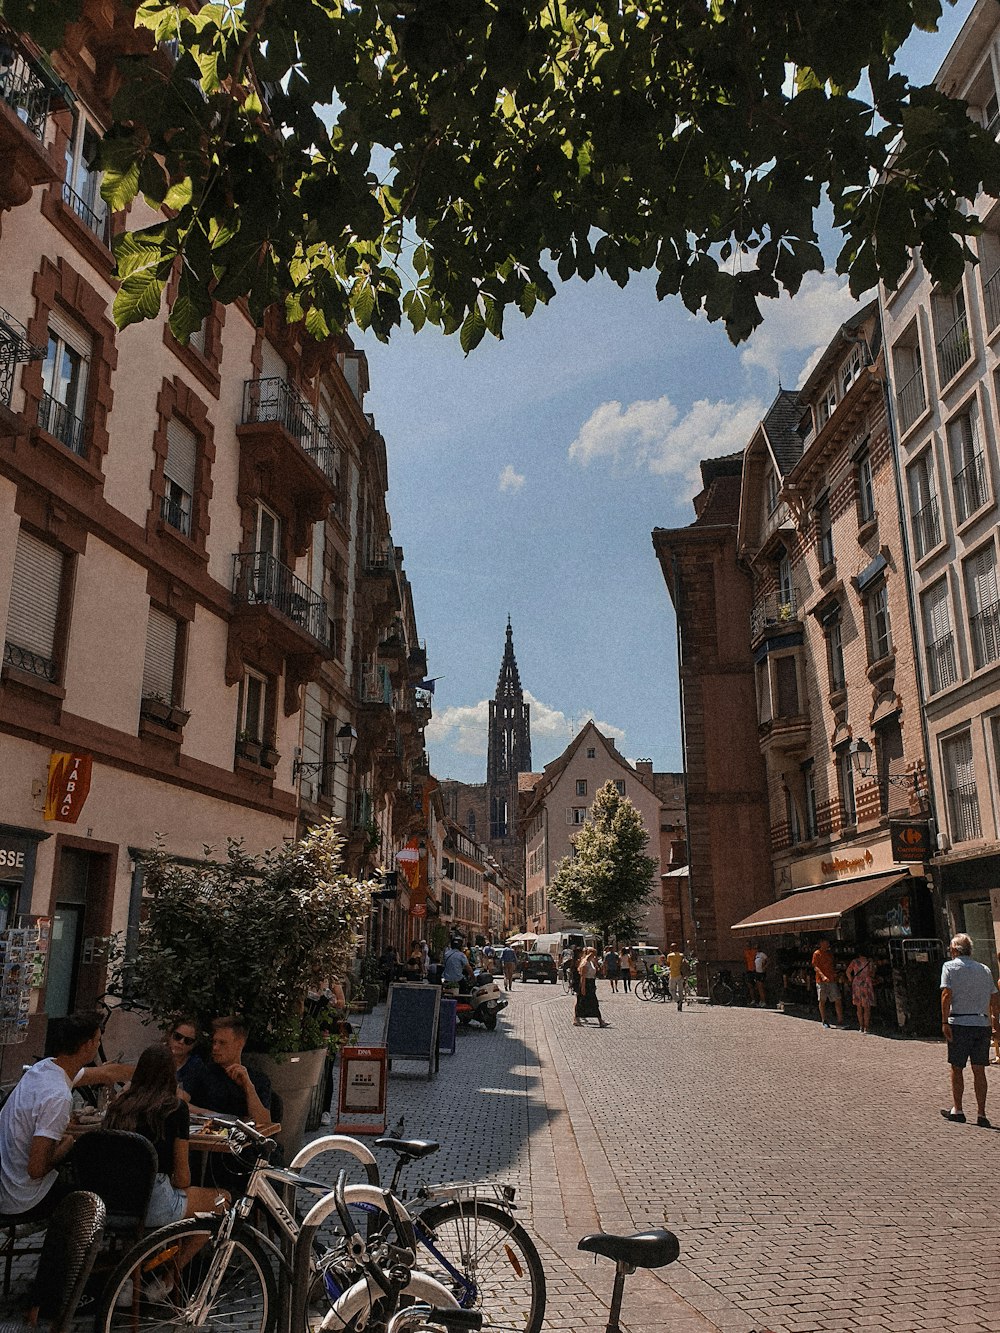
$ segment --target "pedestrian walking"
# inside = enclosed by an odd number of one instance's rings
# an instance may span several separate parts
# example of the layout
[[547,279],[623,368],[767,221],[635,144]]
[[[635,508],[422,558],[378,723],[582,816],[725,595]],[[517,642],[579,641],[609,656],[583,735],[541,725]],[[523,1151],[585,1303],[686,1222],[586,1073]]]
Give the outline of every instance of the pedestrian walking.
[[617,993],[619,988],[620,958],[616,950],[611,946],[603,955],[605,974],[610,983],[612,993]]
[[755,977],[755,987],[757,998],[758,1007],[766,1007],[767,1003],[766,988],[766,975],[768,963],[768,957],[762,949],[758,948],[755,955],[754,973]]
[[847,966],[846,975],[851,987],[851,996],[857,1015],[860,1030],[864,1035],[870,1031],[871,1013],[875,998],[874,989],[874,964],[862,950]]
[[504,991],[512,991],[515,971],[517,964],[517,954],[511,945],[506,944],[501,952],[500,961],[504,977]]
[[577,968],[578,983],[574,1019],[574,1025],[581,1026],[582,1020],[596,1017],[601,1028],[609,1026],[602,1017],[597,997],[596,984],[597,970],[596,951],[592,946],[583,950]]
[[951,1122],[966,1123],[966,1117],[963,1111],[964,1068],[967,1061],[971,1063],[977,1108],[977,1125],[986,1128],[992,1127],[986,1115],[987,1083],[986,1066],[989,1062],[991,1028],[994,1036],[1000,1035],[1000,996],[990,970],[972,958],[972,939],[966,934],[957,934],[951,941],[949,951],[951,958],[943,964],[941,976],[942,1028],[947,1044],[952,1100],[951,1110],[941,1110],[942,1115]]
[[811,963],[814,970],[821,1022],[824,1028],[829,1028],[830,1024],[827,1020],[827,1004],[830,1000],[834,1001],[838,1026],[843,1026],[843,1008],[840,987],[837,980],[836,964],[831,951],[828,939],[822,938],[812,956]]
[[756,942],[749,942],[743,951],[745,974],[745,979],[747,994],[751,1003],[756,992],[756,956],[758,949]]
[[620,975],[624,993],[630,993],[632,979],[635,968],[635,962],[631,948],[627,946],[621,952],[619,957]]
[[676,1002],[677,1011],[681,1013],[683,1005],[683,993],[684,981],[683,977],[684,957],[677,944],[673,943],[671,947],[671,951],[666,958],[666,964],[668,972],[670,997]]

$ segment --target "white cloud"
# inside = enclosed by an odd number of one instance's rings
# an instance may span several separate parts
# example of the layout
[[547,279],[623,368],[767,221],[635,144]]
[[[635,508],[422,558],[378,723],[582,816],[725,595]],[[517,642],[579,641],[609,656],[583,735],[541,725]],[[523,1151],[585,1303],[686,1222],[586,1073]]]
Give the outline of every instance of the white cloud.
[[525,482],[525,475],[517,473],[511,464],[507,464],[501,473],[499,479],[499,490],[502,492],[513,491],[515,492],[521,490]]
[[591,415],[569,447],[568,457],[586,467],[595,459],[608,458],[615,463],[647,468],[653,474],[684,482],[688,497],[700,487],[699,463],[702,459],[727,454],[745,447],[762,416],[765,407],[756,397],[734,402],[699,399],[683,415],[667,395],[655,400],[639,400],[624,407],[617,401],[603,403]]
[[[574,716],[545,704],[525,690],[524,697],[530,706],[530,726],[534,765],[537,770],[558,756],[587,721],[593,719],[600,732],[620,743],[626,735],[622,728],[595,719],[593,711],[584,709]],[[482,700],[473,705],[450,706],[434,712],[426,731],[427,743],[437,749],[465,755],[486,756],[488,747],[489,700]],[[439,759],[435,764],[442,769],[439,776],[446,776],[447,757],[442,765]]]
[[784,294],[777,298],[760,302],[764,320],[741,351],[740,358],[745,367],[758,367],[777,377],[788,370],[786,359],[792,353],[796,354],[793,366],[800,365],[798,355],[807,354],[806,368],[785,385],[790,388],[802,383],[807,372],[840,326],[858,307],[858,301],[850,295],[846,279],[829,272],[821,274],[808,273],[795,297]]

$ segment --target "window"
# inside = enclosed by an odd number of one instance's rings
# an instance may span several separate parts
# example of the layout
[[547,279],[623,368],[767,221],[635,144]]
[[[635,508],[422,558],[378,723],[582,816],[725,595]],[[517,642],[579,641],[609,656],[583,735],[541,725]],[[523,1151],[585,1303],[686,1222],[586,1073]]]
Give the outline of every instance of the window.
[[90,338],[55,309],[49,315],[48,342],[42,370],[43,390],[39,406],[38,424],[76,454],[84,456],[86,452],[84,436],[87,387],[92,347]]
[[586,807],[572,807],[567,809],[567,823],[574,825],[581,825],[585,823],[587,810]]
[[799,712],[799,705],[795,657],[787,655],[774,659],[775,678],[777,701],[777,717],[795,717]]
[[845,396],[850,388],[860,375],[864,364],[861,345],[855,345],[841,367],[840,372],[840,379],[841,397]]
[[161,515],[165,522],[185,536],[191,536],[191,519],[197,464],[198,443],[195,434],[178,419],[172,417],[167,423],[167,454],[164,466],[165,487],[161,507]]
[[768,514],[773,513],[778,503],[779,492],[780,488],[778,476],[776,471],[772,466],[768,473],[766,481],[766,492],[767,510]]
[[905,432],[926,409],[926,390],[922,365],[918,327],[915,319],[893,347],[893,368],[897,386],[896,405],[900,431]]
[[175,679],[179,623],[173,617],[151,606],[148,619],[142,685],[142,698],[158,698],[170,704],[175,703]]
[[778,561],[777,572],[779,611],[779,615],[782,608],[787,607],[794,612],[794,592],[792,582],[792,572],[791,559],[787,553],[783,553]]
[[909,492],[914,544],[917,558],[921,558],[940,543],[941,537],[932,452],[927,449],[907,471],[907,481]]
[[982,836],[980,816],[970,733],[966,731],[942,741],[942,762],[944,771],[951,841],[957,843],[977,839]]
[[818,835],[818,825],[814,762],[811,760],[802,765],[804,793],[805,821],[805,836],[807,840],[814,840]]
[[854,774],[851,756],[847,747],[843,747],[836,755],[837,778],[841,813],[841,828],[855,826],[857,817],[854,787]]
[[975,667],[980,668],[1000,658],[1000,593],[998,589],[995,549],[991,542],[965,562],[964,569],[970,629]]
[[247,668],[241,682],[238,709],[238,740],[260,743],[266,740],[269,717],[270,691],[268,679],[262,674]]
[[201,323],[198,328],[189,335],[188,346],[197,352],[202,356],[206,356],[207,328],[207,316]]
[[785,800],[785,812],[788,829],[788,839],[791,846],[797,845],[801,840],[801,830],[797,806],[790,791],[786,787],[784,792]]
[[74,115],[72,131],[66,149],[65,177],[63,188],[63,200],[79,219],[106,245],[109,240],[109,216],[106,204],[100,194],[101,173],[97,165],[102,134],[84,115],[77,111]]
[[943,386],[954,377],[969,358],[971,351],[965,300],[963,287],[959,286],[950,294],[937,293],[931,298],[935,331],[937,359],[940,381]]
[[972,514],[983,506],[989,497],[984,457],[979,438],[979,425],[973,406],[949,421],[947,430],[951,460],[957,522],[961,524]]
[[620,779],[615,781],[615,787],[618,794],[623,797],[625,796],[625,781]]
[[892,651],[887,585],[882,579],[867,596],[865,600],[865,613],[868,637],[869,663],[875,663],[889,656]]
[[54,684],[59,677],[59,621],[62,597],[65,561],[62,552],[21,529],[18,533],[7,618],[3,661],[19,670],[35,675]]
[[820,567],[825,568],[834,563],[834,553],[832,523],[829,497],[824,497],[816,504],[816,522],[818,538],[818,556]]
[[586,754],[587,759],[596,759],[596,748],[591,747],[587,749]]
[[954,639],[951,623],[947,580],[942,578],[922,596],[921,601],[928,679],[931,693],[935,693],[955,683],[958,678],[956,663]]
[[828,670],[830,691],[835,692],[844,689],[846,684],[846,679],[842,640],[842,627],[839,615],[835,618],[830,620],[826,628]]
[[583,779],[576,779],[576,796],[587,796],[587,780]]
[[835,382],[831,382],[827,387],[817,405],[815,413],[817,432],[823,427],[833,414],[837,401],[836,386]]
[[995,89],[988,94],[983,108],[982,123],[986,132],[995,138],[1000,137],[1000,103]]
[[756,678],[759,725],[764,725],[771,721],[772,715],[771,705],[770,684],[767,659],[765,658],[756,665]]
[[875,503],[872,464],[870,453],[867,450],[858,457],[856,464],[857,506],[859,525],[863,525],[873,520],[876,512]]
[[281,551],[281,520],[276,513],[261,502],[257,502],[256,511],[254,539],[254,551],[279,559]]
[[893,772],[893,764],[899,765],[904,758],[902,734],[897,713],[879,721],[875,728],[875,753],[878,777],[880,811],[883,816],[889,812],[891,785],[889,777]]

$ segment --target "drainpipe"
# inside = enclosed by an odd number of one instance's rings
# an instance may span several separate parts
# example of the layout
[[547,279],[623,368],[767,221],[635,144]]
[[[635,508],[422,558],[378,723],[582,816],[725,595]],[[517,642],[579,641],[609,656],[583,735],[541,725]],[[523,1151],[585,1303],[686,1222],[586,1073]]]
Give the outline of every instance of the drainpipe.
[[[685,719],[685,696],[682,672],[683,659],[681,617],[682,602],[680,573],[677,555],[674,551],[671,557],[676,627],[676,654],[678,681],[678,690],[684,786],[684,798],[688,864],[687,886],[689,915],[692,927],[696,957],[699,952],[698,923],[694,902],[694,885],[689,797],[687,741]],[[679,887],[678,898],[681,902],[682,891]]]

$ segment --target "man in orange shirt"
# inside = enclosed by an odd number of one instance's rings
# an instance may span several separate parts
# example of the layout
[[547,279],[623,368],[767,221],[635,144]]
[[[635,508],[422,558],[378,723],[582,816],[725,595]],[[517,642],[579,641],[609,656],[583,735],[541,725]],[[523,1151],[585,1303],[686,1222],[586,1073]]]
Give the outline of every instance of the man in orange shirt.
[[843,1027],[843,1008],[840,988],[837,979],[836,964],[830,949],[829,941],[825,938],[820,940],[818,947],[813,954],[811,960],[815,975],[821,1022],[826,1029],[830,1026],[826,1016],[826,1005],[828,1000],[834,1000],[838,1025]]
[[756,956],[758,951],[755,943],[748,943],[743,952],[745,967],[745,982],[749,1001],[752,1002],[755,994],[756,984]]

